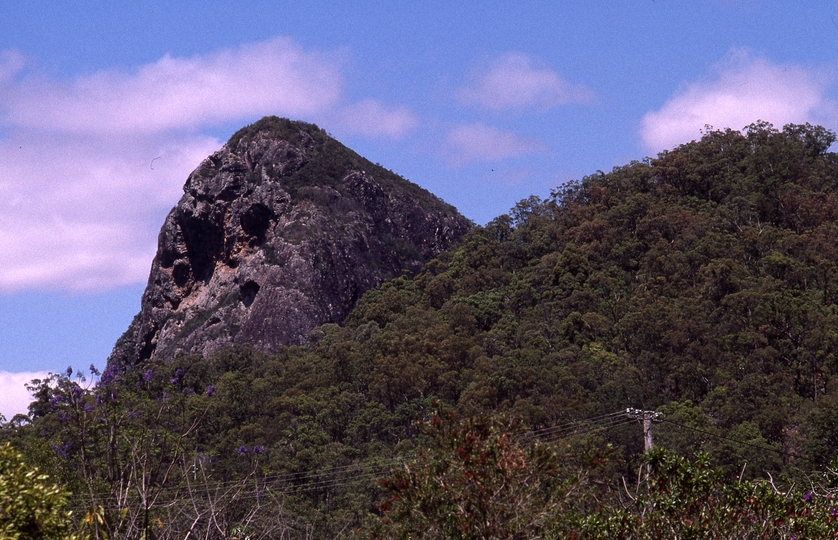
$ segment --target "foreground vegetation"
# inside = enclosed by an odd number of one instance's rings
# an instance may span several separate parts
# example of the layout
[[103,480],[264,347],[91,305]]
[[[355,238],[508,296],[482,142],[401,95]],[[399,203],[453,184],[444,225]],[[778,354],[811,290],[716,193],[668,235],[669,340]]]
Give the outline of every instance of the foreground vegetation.
[[[716,131],[655,158],[584,178],[555,192],[546,201],[533,197],[468,236],[413,277],[403,276],[364,296],[343,327],[327,325],[311,332],[311,344],[266,355],[243,346],[203,358],[191,356],[144,364],[122,374],[111,365],[91,388],[71,371],[35,383],[30,415],[7,423],[0,436],[71,492],[69,506],[78,529],[97,538],[258,537],[563,538],[824,538],[835,534],[835,480],[830,465],[838,447],[838,222],[838,159],[828,149],[836,137],[818,126],[787,126],[781,131],[760,122],[740,132]],[[663,412],[665,421],[654,426],[655,442],[666,449],[644,457],[641,430],[634,420],[599,424],[585,419],[615,418],[628,407]]]
[[[301,520],[298,512],[288,512],[288,507],[301,504],[300,492],[323,489],[362,497],[372,478],[384,474],[376,483],[384,499],[370,514],[344,524],[337,536],[365,539],[530,539],[535,538],[594,539],[724,538],[751,539],[828,538],[838,537],[838,461],[825,474],[811,475],[806,485],[781,491],[772,481],[726,480],[722,471],[712,468],[705,453],[690,461],[666,449],[648,452],[634,482],[618,477],[620,465],[613,446],[579,451],[566,444],[547,443],[508,419],[480,417],[459,420],[450,412],[421,423],[416,453],[389,462],[390,473],[379,472],[385,462],[368,460],[353,467],[308,472],[304,474],[268,475],[257,466],[231,480],[210,479],[204,466],[180,471],[177,463],[161,463],[154,450],[131,455],[140,462],[122,466],[137,482],[148,473],[173,472],[167,488],[144,488],[103,491],[86,502],[87,511],[77,503],[75,520],[61,490],[36,470],[26,471],[22,457],[6,445],[0,449],[0,530],[3,538],[38,539],[143,538],[272,538],[319,537],[325,530]],[[259,447],[238,454],[261,454]],[[158,466],[147,470],[148,461]]]

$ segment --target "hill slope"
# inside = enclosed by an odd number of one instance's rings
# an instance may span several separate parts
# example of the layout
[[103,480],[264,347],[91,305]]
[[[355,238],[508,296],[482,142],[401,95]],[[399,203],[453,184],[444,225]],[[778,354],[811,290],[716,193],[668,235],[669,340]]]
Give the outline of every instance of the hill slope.
[[[780,132],[765,124],[755,124],[745,133],[719,130],[653,159],[584,178],[555,192],[549,200],[523,200],[512,212],[469,234],[461,247],[443,254],[413,280],[398,280],[366,295],[348,321],[345,340],[355,331],[371,335],[377,356],[388,359],[364,373],[377,398],[390,407],[433,394],[467,412],[511,410],[532,425],[549,425],[632,407],[665,410],[687,430],[667,423],[659,429],[662,442],[683,451],[710,450],[719,462],[738,467],[747,458],[755,474],[787,465],[798,454],[825,464],[834,455],[838,432],[831,424],[838,412],[838,158],[827,150],[835,138],[831,132],[811,126],[788,126]],[[774,448],[777,454],[725,443],[697,429]]]
[[[532,426],[550,426],[632,407],[663,410],[671,421],[656,428],[658,442],[682,452],[709,451],[716,463],[737,470],[748,460],[746,476],[828,463],[838,446],[838,158],[827,151],[835,135],[817,126],[788,126],[781,131],[756,123],[746,132],[716,131],[647,162],[638,162],[571,183],[544,200],[533,197],[518,204],[510,213],[468,233],[460,245],[441,253],[413,278],[400,277],[366,293],[341,327],[327,325],[315,330],[306,348],[279,348],[277,356],[254,356],[250,350],[231,351],[202,360],[187,356],[169,365],[194,374],[195,392],[234,371],[259,407],[233,407],[218,435],[225,440],[246,432],[263,443],[293,439],[302,422],[326,441],[365,451],[376,441],[395,444],[413,432],[412,420],[429,412],[436,400],[465,414],[509,412]],[[643,450],[637,429],[613,432],[611,440],[626,447],[626,458]],[[320,415],[301,411],[335,411],[325,428]],[[754,445],[730,443],[719,436]]]
[[[231,530],[245,522],[293,528],[295,537],[337,537],[362,524],[384,495],[376,481],[397,456],[410,461],[417,447],[429,448],[416,423],[450,409],[464,416],[511,416],[558,438],[579,421],[635,407],[665,412],[666,421],[655,426],[655,442],[691,458],[701,449],[729,479],[763,478],[770,472],[783,489],[781,473],[808,487],[806,473],[830,463],[838,446],[838,156],[827,151],[836,136],[819,127],[754,124],[744,132],[715,131],[653,159],[589,176],[555,191],[547,200],[531,197],[429,261],[416,276],[400,276],[366,292],[342,325],[326,324],[311,331],[305,345],[278,346],[272,355],[242,344],[206,355],[155,355],[123,373],[114,362],[90,392],[63,374],[37,385],[30,423],[1,432],[64,481],[80,500],[101,503],[109,531],[128,530],[124,516],[157,516],[179,538],[208,514],[224,517]],[[574,490],[572,504],[585,515],[601,514],[593,500],[618,510],[632,507],[624,497],[637,474],[644,443],[634,420],[614,428],[578,435],[550,448],[560,456],[558,478],[588,484],[589,495]],[[445,442],[452,456],[469,456],[466,439]],[[676,521],[684,520],[682,485],[673,491]],[[158,493],[152,508],[133,503],[123,512],[114,500],[146,500]],[[831,501],[822,497],[824,516],[832,524]]]

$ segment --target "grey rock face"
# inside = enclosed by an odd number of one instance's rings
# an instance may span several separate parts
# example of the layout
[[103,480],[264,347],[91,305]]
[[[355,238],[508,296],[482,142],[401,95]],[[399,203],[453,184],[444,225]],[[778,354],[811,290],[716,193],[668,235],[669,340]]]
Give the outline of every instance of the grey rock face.
[[311,329],[328,322],[341,323],[364,292],[405,271],[413,272],[462,236],[473,225],[451,207],[428,192],[355,154],[313,125],[270,117],[238,132],[221,150],[204,160],[186,181],[183,197],[165,219],[140,311],[108,360],[126,368],[148,358],[166,358],[189,353],[208,354],[228,344],[249,343],[262,351],[273,352],[281,345],[304,344]]

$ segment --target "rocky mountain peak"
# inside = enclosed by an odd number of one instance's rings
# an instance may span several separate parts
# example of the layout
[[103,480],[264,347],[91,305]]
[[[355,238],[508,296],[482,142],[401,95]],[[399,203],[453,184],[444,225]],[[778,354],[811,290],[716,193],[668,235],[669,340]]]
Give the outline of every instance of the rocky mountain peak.
[[157,251],[139,312],[108,360],[127,367],[148,358],[166,358],[189,353],[207,354],[232,343],[249,343],[269,353],[281,346],[305,343],[309,331],[325,322],[341,323],[364,292],[401,273],[415,271],[462,236],[473,225],[449,205],[423,189],[357,155],[314,125],[268,116],[236,133],[221,149],[204,160],[187,179],[182,198],[167,217],[159,235]]

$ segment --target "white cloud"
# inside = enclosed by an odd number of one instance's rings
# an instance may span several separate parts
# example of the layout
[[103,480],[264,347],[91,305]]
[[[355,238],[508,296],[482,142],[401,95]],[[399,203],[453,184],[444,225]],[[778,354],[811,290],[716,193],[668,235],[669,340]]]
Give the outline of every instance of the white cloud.
[[472,85],[459,90],[457,94],[463,104],[476,105],[485,109],[493,110],[518,109],[532,107],[545,110],[567,103],[576,102],[588,102],[594,99],[594,93],[585,86],[572,84],[566,81],[555,71],[545,68],[535,67],[532,59],[526,55],[515,53],[509,53],[496,60],[487,72],[473,77]]
[[13,50],[7,50],[5,51],[0,51],[0,84],[7,84],[24,69],[26,63],[26,59],[20,52]]
[[155,248],[157,232],[166,213],[180,197],[182,186],[192,168],[220,145],[219,141],[204,136],[162,136],[124,139],[14,136],[0,142],[0,292],[37,288],[78,291],[105,289],[146,280]]
[[101,290],[147,279],[158,231],[168,210],[178,201],[185,178],[202,159],[220,147],[223,141],[201,134],[201,130],[227,122],[249,122],[270,114],[310,120],[331,119],[344,124],[347,131],[366,137],[401,137],[419,123],[415,115],[406,108],[390,107],[371,99],[348,105],[344,95],[340,56],[304,50],[289,39],[280,38],[189,58],[166,57],[131,71],[102,71],[68,80],[54,80],[36,72],[21,53],[0,50],[0,293],[34,288],[72,291]]
[[388,107],[373,99],[369,99],[343,107],[337,114],[337,122],[346,132],[371,137],[386,137],[392,139],[399,139],[418,126],[419,122],[418,117],[411,111],[404,107]]
[[33,379],[45,379],[49,374],[45,372],[12,372],[0,371],[0,386],[3,390],[0,394],[0,413],[9,421],[17,414],[26,414],[28,411],[28,406],[32,400],[31,396],[25,386],[26,383],[30,383]]
[[475,123],[456,127],[449,131],[445,141],[446,145],[445,153],[449,166],[458,167],[471,162],[497,162],[506,159],[536,153],[542,150],[542,146],[536,141],[523,138],[516,134],[480,123]]
[[712,79],[688,85],[656,111],[647,113],[641,121],[640,136],[647,150],[658,152],[698,138],[703,127],[708,124],[717,129],[741,129],[758,120],[768,121],[778,127],[791,123],[818,123],[835,124],[838,119],[836,103],[825,96],[832,80],[825,72],[793,65],[779,65],[741,50],[734,50],[714,69]]
[[36,78],[21,81],[5,98],[8,111],[6,121],[12,125],[37,130],[95,134],[154,133],[166,130],[192,128],[225,121],[277,113],[292,116],[312,115],[336,104],[340,98],[342,82],[337,61],[325,55],[304,51],[287,38],[276,38],[265,42],[245,45],[233,50],[222,50],[209,55],[186,58],[165,57],[130,74],[118,72],[99,72],[68,82],[46,81]]

